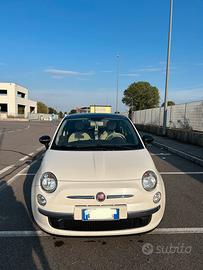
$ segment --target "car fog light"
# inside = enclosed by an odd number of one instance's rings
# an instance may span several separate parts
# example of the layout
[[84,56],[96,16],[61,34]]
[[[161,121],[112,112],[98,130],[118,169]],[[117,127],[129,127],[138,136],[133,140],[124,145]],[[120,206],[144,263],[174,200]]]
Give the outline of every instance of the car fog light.
[[37,195],[37,200],[40,205],[45,206],[46,204],[46,200],[44,196],[40,194]]
[[155,193],[155,194],[153,198],[153,202],[155,203],[158,203],[161,199],[161,194],[162,193],[159,192]]

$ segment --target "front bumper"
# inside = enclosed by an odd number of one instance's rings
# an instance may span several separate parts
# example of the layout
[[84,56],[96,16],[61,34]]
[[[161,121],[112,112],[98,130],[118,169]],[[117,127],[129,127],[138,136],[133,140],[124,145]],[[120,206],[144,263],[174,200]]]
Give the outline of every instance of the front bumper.
[[85,236],[89,235],[93,236],[108,235],[122,234],[128,233],[136,233],[138,229],[142,228],[146,228],[150,223],[152,218],[152,215],[156,213],[160,210],[160,205],[157,207],[143,211],[139,211],[129,212],[127,215],[127,219],[122,219],[109,221],[89,221],[75,220],[73,214],[61,213],[52,212],[42,209],[38,208],[38,210],[44,217],[48,219],[49,224],[52,228],[52,230],[57,230],[57,234],[62,231],[65,232],[62,234],[67,235],[81,235]]
[[[39,213],[49,218],[65,219],[68,220],[74,220],[74,215],[69,213],[64,213],[48,211],[41,208],[38,208]],[[158,211],[161,207],[159,204],[158,206],[153,208],[142,211],[138,211],[128,212],[127,214],[127,218],[130,219],[141,217],[150,216]]]
[[[91,222],[93,221],[78,221],[73,219],[73,214],[51,212],[40,208],[35,210],[38,213],[33,213],[36,221],[40,228],[47,232],[51,234],[65,236],[105,236],[126,235],[142,233],[153,230],[160,222],[163,216],[164,210],[164,206],[159,205],[159,206],[149,209],[142,211],[134,211],[128,212],[128,216],[127,219],[116,221],[107,221],[103,222],[99,221]],[[58,224],[59,220],[61,223],[59,228]],[[68,222],[68,230],[66,225]]]
[[[38,186],[32,186],[32,210],[34,218],[38,225],[45,231],[51,234],[66,236],[102,236],[125,235],[141,233],[153,230],[160,222],[163,216],[165,208],[165,191],[162,179],[160,179],[159,184],[153,192],[144,191],[139,181],[129,181],[110,183],[112,182],[96,183],[65,183],[52,194],[43,193],[42,189]],[[81,219],[75,220],[74,214],[76,206],[86,207],[97,206],[108,206],[112,206],[125,205],[127,209],[127,214],[124,219],[112,221],[94,221],[81,221]],[[87,195],[93,195],[102,190],[104,193],[114,195],[102,203],[97,202],[96,200]],[[36,199],[38,193],[45,195],[48,203],[44,207],[39,205]],[[158,205],[153,202],[153,196],[157,191],[161,191],[162,196],[161,200]],[[72,195],[85,195],[88,197],[84,199],[72,199]],[[134,195],[127,197],[118,199],[115,195],[117,194],[129,194]],[[104,227],[100,226],[100,229],[94,226],[103,222]],[[61,226],[55,225],[59,221],[63,222]],[[107,225],[112,223],[112,227]],[[69,225],[68,228],[64,225]],[[130,226],[124,226],[128,224]],[[119,223],[120,225],[116,227]]]

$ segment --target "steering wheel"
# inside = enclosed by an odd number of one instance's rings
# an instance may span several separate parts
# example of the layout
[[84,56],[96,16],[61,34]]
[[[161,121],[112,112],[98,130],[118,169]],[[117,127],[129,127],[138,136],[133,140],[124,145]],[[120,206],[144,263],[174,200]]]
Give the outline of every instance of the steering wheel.
[[126,143],[126,139],[124,135],[119,133],[117,134],[111,135],[111,134],[108,136],[106,140],[111,141],[109,142],[113,142],[118,144],[122,143]]

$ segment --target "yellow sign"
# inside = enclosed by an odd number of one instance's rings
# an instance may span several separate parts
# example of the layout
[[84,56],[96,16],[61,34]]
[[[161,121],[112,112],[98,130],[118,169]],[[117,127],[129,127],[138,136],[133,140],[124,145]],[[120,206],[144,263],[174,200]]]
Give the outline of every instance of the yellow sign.
[[111,113],[111,106],[107,106],[103,105],[105,106],[99,105],[90,105],[90,113]]

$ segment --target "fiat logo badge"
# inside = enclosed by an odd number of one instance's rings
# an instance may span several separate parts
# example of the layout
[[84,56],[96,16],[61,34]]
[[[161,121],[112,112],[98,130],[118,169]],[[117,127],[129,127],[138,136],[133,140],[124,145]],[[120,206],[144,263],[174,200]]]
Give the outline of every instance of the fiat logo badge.
[[106,197],[104,193],[102,192],[100,192],[96,194],[96,197],[97,201],[102,202],[104,201]]

